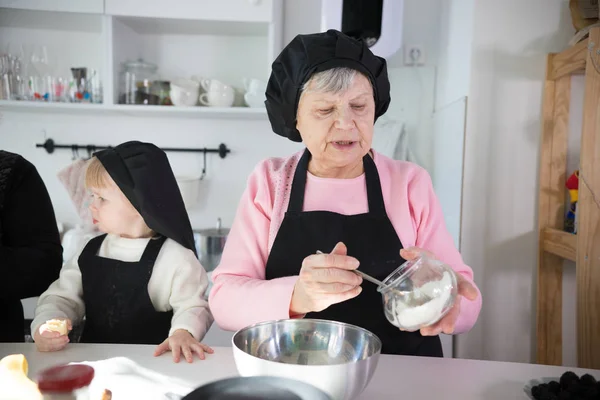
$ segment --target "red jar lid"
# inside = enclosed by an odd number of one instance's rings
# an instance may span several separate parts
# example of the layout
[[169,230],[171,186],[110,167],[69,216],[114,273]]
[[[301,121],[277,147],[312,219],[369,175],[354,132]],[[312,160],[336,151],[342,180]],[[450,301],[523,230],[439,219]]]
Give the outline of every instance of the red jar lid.
[[94,370],[92,367],[85,365],[62,365],[60,366],[52,367],[42,371],[38,376],[38,387],[41,392],[71,392],[75,390],[89,385],[94,377]]

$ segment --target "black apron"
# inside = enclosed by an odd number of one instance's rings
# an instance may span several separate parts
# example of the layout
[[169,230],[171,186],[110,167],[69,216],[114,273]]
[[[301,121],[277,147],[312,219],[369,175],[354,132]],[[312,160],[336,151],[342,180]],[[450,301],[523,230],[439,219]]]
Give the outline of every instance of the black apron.
[[85,343],[153,344],[161,344],[168,336],[174,311],[160,312],[155,310],[148,292],[148,285],[156,259],[167,237],[161,236],[150,239],[139,262],[126,262],[98,256],[99,248],[107,235],[101,235],[90,240],[82,252],[78,260],[82,276],[83,296],[86,312],[86,319],[81,341]]
[[3,315],[0,316],[0,327],[2,327],[0,331],[0,343],[5,342],[25,342],[25,324],[23,307],[20,299],[8,298],[10,299],[0,300],[0,305]]
[[[320,250],[327,253],[341,240],[347,247],[349,256],[357,258],[360,262],[360,270],[382,280],[404,262],[398,253],[403,247],[386,213],[378,172],[373,159],[367,154],[363,159],[367,190],[369,213],[348,216],[328,211],[303,212],[303,207],[307,173],[310,154],[307,148],[299,161],[293,180],[288,208],[269,255],[266,266],[266,279],[270,279],[298,275],[304,258]],[[366,329],[378,336],[383,343],[382,354],[410,355],[443,357],[440,336],[423,336],[418,332],[403,332],[389,322],[384,315],[382,297],[373,283],[363,281],[361,294],[353,299],[333,305],[322,311],[307,314],[305,318],[315,318],[337,321],[356,325]]]

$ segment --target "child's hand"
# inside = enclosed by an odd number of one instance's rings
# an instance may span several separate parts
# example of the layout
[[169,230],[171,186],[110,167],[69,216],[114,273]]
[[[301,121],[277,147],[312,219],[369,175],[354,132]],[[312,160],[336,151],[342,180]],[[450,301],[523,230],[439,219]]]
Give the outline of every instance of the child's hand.
[[178,329],[168,338],[156,348],[154,356],[159,356],[168,351],[172,351],[174,362],[178,363],[180,360],[180,356],[182,352],[188,363],[192,363],[194,352],[198,355],[201,360],[205,360],[205,352],[212,354],[214,351],[208,346],[199,342],[187,331],[182,329]]
[[[62,350],[69,342],[68,334],[62,334],[56,331],[49,330],[48,324],[43,324],[36,329],[33,336],[37,349],[42,352],[49,352]],[[67,325],[68,331],[72,331],[72,323],[70,319],[60,319],[66,321]]]

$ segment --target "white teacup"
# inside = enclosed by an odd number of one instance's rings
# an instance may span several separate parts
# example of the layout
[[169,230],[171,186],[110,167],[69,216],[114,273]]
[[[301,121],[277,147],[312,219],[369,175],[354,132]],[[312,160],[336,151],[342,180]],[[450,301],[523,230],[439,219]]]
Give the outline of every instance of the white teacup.
[[232,88],[229,90],[218,91],[214,90],[203,93],[199,96],[199,101],[202,105],[216,107],[230,107],[233,105],[235,98],[235,94]]
[[233,87],[215,79],[203,79],[199,82],[206,92],[201,94],[199,97],[199,102],[205,106],[222,107],[228,107],[232,106],[235,100],[235,91]]
[[215,91],[218,92],[229,91],[229,90],[233,91],[233,88],[231,86],[224,83],[218,80],[214,79],[201,79],[200,83],[203,89],[207,92]]
[[171,82],[170,87],[170,96],[172,103],[176,106],[194,106],[197,102],[200,84],[192,80],[182,79],[176,79]]
[[264,93],[265,92],[259,93],[254,93],[248,92],[244,94],[244,98],[245,102],[249,107],[254,108],[258,108],[265,107],[265,103],[266,97]]
[[266,90],[266,83],[260,80],[256,79],[244,78],[243,81],[245,90],[247,93],[256,94],[264,93]]

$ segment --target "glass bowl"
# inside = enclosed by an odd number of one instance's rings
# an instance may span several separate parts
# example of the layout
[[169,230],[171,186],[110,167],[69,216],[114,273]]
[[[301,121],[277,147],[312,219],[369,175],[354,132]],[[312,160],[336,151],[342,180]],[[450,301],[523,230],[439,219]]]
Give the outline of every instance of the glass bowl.
[[433,325],[446,315],[453,306],[457,295],[457,281],[456,274],[452,268],[440,261],[425,256],[405,262],[382,281],[385,284],[377,289],[382,294],[385,315],[389,322],[401,329],[408,331],[415,331],[423,327]]

